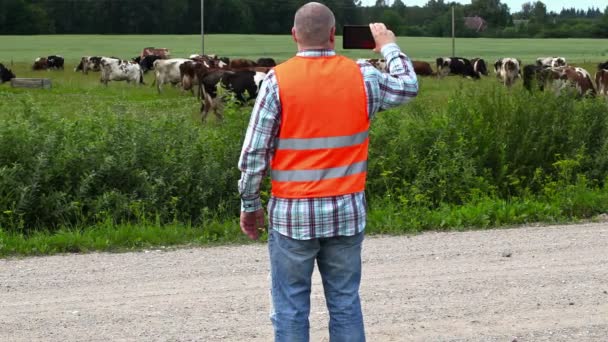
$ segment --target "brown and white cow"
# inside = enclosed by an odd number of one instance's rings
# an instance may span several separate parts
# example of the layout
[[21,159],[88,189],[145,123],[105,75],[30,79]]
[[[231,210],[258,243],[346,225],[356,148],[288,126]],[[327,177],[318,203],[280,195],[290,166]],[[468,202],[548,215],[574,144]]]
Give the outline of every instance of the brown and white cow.
[[430,63],[422,61],[412,61],[412,64],[415,72],[417,76],[432,76],[436,75],[431,66]]
[[256,62],[252,60],[246,59],[234,59],[230,61],[229,68],[233,70],[248,70],[250,69],[258,66]]
[[599,69],[595,76],[595,80],[597,89],[597,92],[599,95],[608,97],[608,68],[606,69]]
[[495,62],[494,67],[495,72],[497,77],[502,81],[505,86],[510,87],[514,84],[517,78],[520,77],[521,69],[521,63],[518,59],[512,58],[501,58]]
[[365,59],[364,61],[370,64],[381,72],[386,73],[388,72],[388,67],[386,62],[385,59]]

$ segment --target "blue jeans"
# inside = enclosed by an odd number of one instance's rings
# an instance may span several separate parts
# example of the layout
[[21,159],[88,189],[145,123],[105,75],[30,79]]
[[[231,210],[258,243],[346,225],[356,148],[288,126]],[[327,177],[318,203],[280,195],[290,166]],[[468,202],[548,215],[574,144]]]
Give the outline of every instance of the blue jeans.
[[272,283],[271,290],[273,309],[271,316],[274,328],[276,342],[309,342],[309,324],[311,281],[315,260],[318,266],[322,279],[327,307],[330,315],[329,332],[331,342],[365,342],[364,327],[359,294],[359,288],[361,277],[361,249],[364,233],[349,237],[339,237],[308,240],[295,240],[284,236],[273,230],[269,231],[268,245],[270,257]]

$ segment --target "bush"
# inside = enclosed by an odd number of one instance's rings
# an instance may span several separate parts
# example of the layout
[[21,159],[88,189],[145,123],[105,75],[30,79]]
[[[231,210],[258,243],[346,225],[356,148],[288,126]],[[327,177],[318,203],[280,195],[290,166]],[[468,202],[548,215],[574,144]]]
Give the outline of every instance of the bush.
[[[602,208],[604,181],[608,176],[607,106],[605,102],[592,99],[577,100],[548,93],[529,93],[496,85],[485,89],[473,88],[460,91],[449,97],[447,104],[430,106],[424,100],[381,114],[372,125],[368,186],[372,221],[382,227],[399,222],[423,229],[435,225],[439,227],[470,224],[481,226],[508,221],[519,222],[529,219],[556,217],[555,207],[574,217],[591,214]],[[229,222],[237,217],[239,210],[237,163],[250,109],[227,108],[225,123],[201,125],[188,116],[118,110],[116,106],[96,106],[92,115],[86,113],[67,117],[47,110],[28,97],[22,97],[21,103],[8,111],[0,111],[3,123],[0,127],[0,227],[11,232],[26,233],[41,229],[51,231],[69,227],[94,226],[98,224],[181,224],[198,226],[212,219]],[[542,203],[555,203],[536,215],[529,212],[542,207]],[[599,189],[599,195],[590,196],[584,189]],[[262,190],[267,198],[267,181]],[[440,219],[445,212],[453,213]]]

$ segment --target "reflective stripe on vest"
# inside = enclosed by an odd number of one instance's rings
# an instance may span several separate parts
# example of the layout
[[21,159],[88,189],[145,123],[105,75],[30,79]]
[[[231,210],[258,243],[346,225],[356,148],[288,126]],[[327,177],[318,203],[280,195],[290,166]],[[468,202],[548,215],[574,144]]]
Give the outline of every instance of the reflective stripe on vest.
[[312,138],[297,138],[277,139],[276,146],[277,149],[288,150],[304,150],[321,149],[345,147],[361,144],[370,136],[368,130],[354,135],[334,137]]
[[272,170],[272,179],[281,182],[293,182],[316,181],[338,178],[365,172],[367,171],[367,161],[357,162],[346,166],[331,168],[316,170],[300,170],[282,171]]
[[367,169],[367,160],[369,136],[369,122],[365,86],[359,66],[352,60],[339,56],[331,57],[295,57],[275,68],[281,106],[281,122],[278,136],[275,142],[276,149],[271,164],[272,193],[274,197],[289,198],[329,197],[364,191]]

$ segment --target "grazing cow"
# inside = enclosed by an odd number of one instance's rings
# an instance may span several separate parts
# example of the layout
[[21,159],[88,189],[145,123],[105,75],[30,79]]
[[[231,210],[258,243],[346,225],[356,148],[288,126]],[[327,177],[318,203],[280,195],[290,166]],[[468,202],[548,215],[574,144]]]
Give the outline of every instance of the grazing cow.
[[276,66],[277,65],[275,60],[272,58],[259,58],[256,63],[258,67],[266,67],[271,68]]
[[58,55],[52,55],[47,57],[47,64],[49,69],[54,69],[59,70],[59,69],[63,70],[64,68],[64,59],[62,56]]
[[604,96],[608,97],[608,69],[602,69],[597,72],[595,76],[596,86],[598,94]]
[[[217,94],[217,86],[219,83],[221,87],[234,95],[238,102],[242,105],[248,101],[257,97],[258,92],[267,73],[245,70],[230,71],[222,70],[214,70],[207,73],[199,84],[199,91],[202,95],[201,116],[202,121],[205,121],[209,111],[213,109],[215,115],[221,118],[221,114],[218,114],[219,100]],[[249,94],[245,99],[245,92]]]
[[510,87],[514,84],[516,80],[520,75],[521,62],[517,59],[513,58],[502,58],[497,60],[494,66],[497,77],[500,78],[505,86]]
[[417,76],[434,76],[435,74],[432,69],[431,65],[429,63],[421,61],[412,61],[413,66],[415,72]]
[[132,82],[136,85],[144,83],[143,78],[143,72],[138,64],[131,61],[122,60],[104,57],[101,60],[101,82],[107,85],[109,81],[125,81],[128,83]]
[[560,67],[567,66],[566,58],[562,57],[538,57],[536,61],[536,65],[542,67],[550,67],[555,68]]
[[80,63],[78,64],[74,70],[76,72],[80,71],[85,74],[88,74],[88,71],[101,71],[101,61],[102,57],[98,56],[83,56],[81,59]]
[[473,67],[474,72],[481,76],[481,75],[488,76],[488,72],[487,67],[485,60],[484,60],[480,58],[475,58],[471,60]]
[[370,64],[381,72],[386,73],[388,72],[388,67],[386,61],[383,59],[364,59],[362,60],[358,60],[361,62],[366,62]]
[[47,57],[40,57],[36,58],[32,67],[33,70],[44,70],[53,69],[55,70],[64,69],[64,57],[57,55],[52,55]]
[[155,81],[157,89],[159,94],[161,93],[161,89],[163,84],[170,83],[174,85],[180,84],[182,80],[180,70],[180,65],[191,60],[182,58],[175,58],[173,59],[159,59],[153,62],[153,67],[155,71]]
[[475,79],[480,79],[479,73],[475,72],[472,63],[468,59],[457,57],[441,57],[436,60],[437,69],[437,73],[440,77],[444,77],[451,74],[456,75],[460,75],[463,77],[469,77]]
[[47,70],[48,68],[48,63],[46,58],[44,57],[39,57],[37,58],[36,58],[32,67],[33,70]]
[[208,68],[215,68],[224,69],[228,68],[229,64],[229,59],[225,58],[220,58],[215,55],[201,55],[195,54],[189,56],[189,60],[190,59],[196,62],[202,63]]
[[160,56],[164,59],[166,59],[170,58],[170,53],[169,49],[165,48],[164,48],[145,47],[142,51],[140,55],[141,58],[151,55]]
[[528,90],[532,90],[532,85],[535,80],[542,92],[547,86],[551,86],[558,95],[566,88],[574,88],[578,96],[595,96],[596,92],[594,86],[591,76],[585,69],[578,67],[565,66],[554,68],[549,68],[536,65],[528,65],[524,67],[524,85]]
[[234,59],[230,61],[230,66],[229,64],[230,69],[237,70],[246,70],[252,68],[257,67],[257,65],[255,61],[247,59]]
[[148,55],[144,57],[139,61],[140,68],[141,67],[143,72],[146,73],[151,70],[154,70],[154,63],[155,61],[161,59],[165,59],[161,56],[155,55]]
[[0,84],[6,82],[10,81],[11,79],[16,77],[14,73],[9,69],[5,67],[1,62],[0,64]]
[[592,97],[596,95],[594,84],[590,73],[585,69],[580,67],[576,67],[566,66],[567,67],[552,68],[552,71],[558,75],[560,80],[566,84],[563,86],[569,86],[575,88],[579,96],[588,96]]

